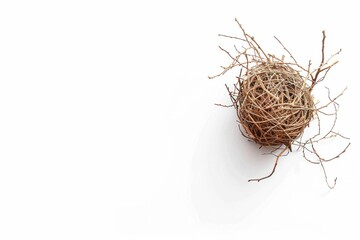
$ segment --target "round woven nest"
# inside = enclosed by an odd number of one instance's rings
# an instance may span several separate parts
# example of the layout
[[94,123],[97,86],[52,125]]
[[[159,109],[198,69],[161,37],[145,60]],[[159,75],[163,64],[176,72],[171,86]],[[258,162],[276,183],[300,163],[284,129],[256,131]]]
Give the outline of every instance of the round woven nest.
[[[247,181],[261,181],[270,177],[274,173],[280,157],[288,154],[292,150],[291,145],[297,146],[297,150],[301,149],[304,159],[311,163],[319,164],[322,168],[328,188],[334,188],[336,181],[335,177],[333,184],[329,183],[323,163],[339,158],[350,145],[350,141],[339,154],[331,158],[323,158],[317,150],[317,145],[323,140],[338,137],[348,141],[350,139],[334,131],[339,105],[336,100],[343,94],[344,90],[335,97],[331,97],[328,88],[328,102],[321,106],[315,106],[311,93],[316,85],[326,78],[328,71],[339,61],[330,61],[342,51],[340,50],[326,59],[325,52],[325,31],[322,32],[321,61],[318,67],[313,68],[310,60],[307,66],[300,65],[291,53],[278,38],[274,37],[287,53],[291,60],[287,59],[283,54],[281,58],[273,54],[266,53],[253,36],[249,35],[236,18],[235,20],[242,33],[241,37],[221,34],[218,35],[244,43],[240,48],[234,45],[235,52],[228,51],[220,46],[221,50],[231,58],[230,64],[222,67],[222,72],[208,78],[212,79],[221,76],[233,69],[240,69],[236,82],[231,88],[225,83],[232,105],[215,104],[224,107],[235,107],[239,120],[244,130],[240,129],[244,136],[262,146],[269,146],[270,154],[276,156],[272,171],[264,177],[251,179]],[[313,118],[317,118],[318,132],[310,137],[302,135],[305,129]],[[333,118],[333,123],[331,128],[324,131],[321,129],[320,118],[323,114]],[[328,107],[333,108],[331,113],[327,111]]]
[[290,148],[293,141],[301,135],[305,127],[307,127],[312,118],[314,107],[314,103],[308,87],[305,81],[300,74],[289,66],[280,62],[265,62],[251,68],[247,73],[245,79],[240,85],[239,93],[237,97],[238,115],[240,121],[250,139],[263,146],[275,146],[284,145]]

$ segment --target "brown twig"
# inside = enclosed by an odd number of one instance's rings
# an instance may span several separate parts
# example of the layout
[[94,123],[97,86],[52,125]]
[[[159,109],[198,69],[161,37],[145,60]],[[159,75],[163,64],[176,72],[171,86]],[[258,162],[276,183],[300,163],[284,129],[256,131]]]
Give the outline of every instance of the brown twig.
[[323,158],[321,158],[315,149],[312,143],[312,147],[313,151],[318,158],[324,174],[325,180],[329,188],[332,189],[334,188],[336,184],[337,178],[334,179],[334,181],[333,185],[331,185],[329,184],[327,175],[323,162]]
[[247,41],[245,39],[233,36],[226,35],[222,34],[218,34],[218,36],[222,37],[235,39],[243,41]]
[[229,105],[227,105],[215,103],[214,105],[216,106],[228,108],[233,107],[233,104]]
[[296,60],[291,53],[283,44],[275,35],[274,37],[284,49],[290,56],[293,60],[296,65],[299,65]]
[[279,159],[282,155],[288,148],[286,147],[277,155],[274,166],[270,174],[264,177],[257,179],[249,179],[248,182],[255,181],[259,182],[272,176],[275,171],[276,167],[277,167],[278,161]]

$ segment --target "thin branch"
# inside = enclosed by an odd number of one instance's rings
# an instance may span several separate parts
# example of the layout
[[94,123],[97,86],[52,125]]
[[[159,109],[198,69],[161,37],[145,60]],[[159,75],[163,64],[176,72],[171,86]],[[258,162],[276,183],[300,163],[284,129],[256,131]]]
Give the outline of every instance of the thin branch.
[[318,68],[314,78],[312,80],[312,84],[309,90],[311,92],[317,81],[317,78],[321,71],[322,66],[323,68],[325,56],[324,50],[325,48],[325,37],[326,39],[325,31],[322,31],[323,36],[322,41],[322,45],[321,56],[322,54],[321,62]]
[[247,41],[245,39],[233,36],[226,35],[222,34],[218,34],[218,36],[228,38],[235,39],[243,41]]
[[233,107],[233,105],[226,105],[215,103],[214,105],[216,106],[228,108]]
[[296,60],[291,53],[283,44],[275,35],[274,37],[284,49],[290,56],[294,61],[296,65],[299,65]]
[[249,179],[248,182],[255,181],[259,182],[272,176],[275,171],[276,168],[278,163],[279,158],[281,157],[286,150],[288,150],[288,147],[286,147],[277,155],[274,166],[270,174],[264,177],[257,179]]
[[336,184],[337,178],[334,179],[333,185],[330,185],[328,179],[327,175],[323,162],[323,160],[316,151],[312,143],[312,147],[313,151],[318,158],[324,174],[325,180],[329,188],[332,189],[334,188]]

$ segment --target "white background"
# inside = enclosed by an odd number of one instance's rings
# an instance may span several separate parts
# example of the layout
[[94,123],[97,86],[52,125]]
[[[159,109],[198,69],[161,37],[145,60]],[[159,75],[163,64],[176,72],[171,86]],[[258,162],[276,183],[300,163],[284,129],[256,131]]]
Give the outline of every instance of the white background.
[[[0,1],[0,239],[266,239],[359,239],[360,169],[357,120],[359,61],[358,9],[353,1],[154,1]],[[337,58],[341,61],[330,73],[324,85],[330,86],[335,95],[348,85],[346,93],[340,100],[339,122],[336,129],[351,138],[352,145],[341,158],[326,166],[330,180],[337,176],[338,184],[334,190],[328,191],[320,166],[307,163],[298,152],[280,159],[277,171],[272,178],[260,183],[247,183],[248,178],[265,176],[272,168],[274,157],[262,155],[263,151],[245,140],[237,130],[235,110],[216,107],[214,103],[229,103],[223,83],[233,83],[235,72],[223,78],[208,80],[207,76],[218,72],[229,59],[216,47],[220,44],[231,45],[233,41],[217,37],[218,33],[239,34],[234,20],[236,16],[250,34],[255,36],[268,52],[284,53],[272,36],[278,36],[303,64],[312,59],[315,65],[320,59],[321,31],[327,30],[327,54],[333,53],[342,47],[343,53]],[[335,142],[334,147],[325,147],[324,154],[332,155],[344,146]]]

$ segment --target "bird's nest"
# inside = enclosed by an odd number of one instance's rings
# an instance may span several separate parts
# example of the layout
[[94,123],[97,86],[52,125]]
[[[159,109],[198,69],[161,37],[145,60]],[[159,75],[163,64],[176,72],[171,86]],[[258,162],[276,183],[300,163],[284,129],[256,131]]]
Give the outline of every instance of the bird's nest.
[[[338,107],[337,98],[341,96],[343,92],[334,98],[329,97],[329,101],[322,106],[316,106],[311,94],[315,86],[325,78],[328,72],[337,62],[330,63],[334,56],[341,52],[331,55],[326,61],[324,51],[326,34],[323,30],[322,47],[322,56],[320,65],[314,69],[311,69],[311,62],[305,67],[301,66],[283,44],[276,38],[292,60],[286,63],[285,57],[279,58],[272,54],[266,54],[253,37],[247,34],[239,22],[235,19],[242,32],[243,38],[219,34],[220,36],[244,42],[241,52],[235,45],[235,55],[220,47],[232,60],[231,64],[224,68],[220,74],[208,78],[211,79],[223,75],[232,69],[239,68],[239,74],[233,88],[226,86],[232,102],[231,106],[236,109],[238,119],[244,130],[243,135],[261,146],[270,146],[275,151],[279,151],[272,171],[268,176],[248,181],[259,181],[271,176],[275,171],[279,158],[292,150],[292,144],[302,150],[304,158],[311,163],[320,164],[324,172],[327,184],[331,189],[336,185],[336,178],[333,184],[329,184],[324,166],[324,162],[330,161],[338,157],[347,150],[350,143],[337,155],[328,159],[321,157],[315,148],[315,144],[327,138],[338,137],[349,139],[334,131]],[[320,134],[320,121],[319,114],[330,115],[322,110],[333,105],[334,111],[331,115],[335,116],[332,128],[324,134]],[[318,119],[319,132],[306,140],[298,140],[313,118]]]
[[236,105],[239,119],[247,134],[252,140],[261,145],[266,146],[275,146],[284,145],[290,148],[293,141],[300,136],[304,129],[309,123],[312,117],[314,105],[312,97],[307,86],[299,74],[287,65],[280,63],[274,63],[270,62],[261,64],[250,69],[247,77],[240,87]]

